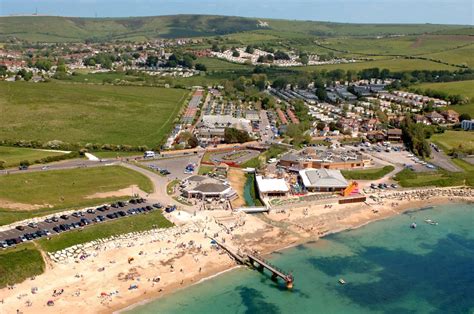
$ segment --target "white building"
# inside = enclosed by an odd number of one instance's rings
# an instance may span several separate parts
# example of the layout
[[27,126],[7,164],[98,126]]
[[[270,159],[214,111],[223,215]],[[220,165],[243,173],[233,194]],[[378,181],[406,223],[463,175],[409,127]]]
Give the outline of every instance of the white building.
[[264,178],[261,176],[256,176],[257,187],[261,198],[276,196],[285,196],[289,193],[289,189],[284,179],[272,178]]
[[467,131],[474,130],[474,119],[470,119],[472,120],[463,120],[461,123],[461,127],[465,130]]

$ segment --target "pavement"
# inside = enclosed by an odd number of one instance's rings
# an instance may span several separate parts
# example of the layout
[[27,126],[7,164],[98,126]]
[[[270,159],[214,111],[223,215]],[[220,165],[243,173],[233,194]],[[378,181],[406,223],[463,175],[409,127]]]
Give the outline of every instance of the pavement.
[[152,159],[154,160],[140,162],[140,164],[146,166],[150,165],[154,165],[162,169],[167,169],[170,173],[166,178],[175,179],[184,179],[192,174],[184,174],[185,167],[189,164],[196,164],[194,174],[197,174],[197,169],[203,154],[191,154],[193,155],[177,156],[179,157],[170,158]]

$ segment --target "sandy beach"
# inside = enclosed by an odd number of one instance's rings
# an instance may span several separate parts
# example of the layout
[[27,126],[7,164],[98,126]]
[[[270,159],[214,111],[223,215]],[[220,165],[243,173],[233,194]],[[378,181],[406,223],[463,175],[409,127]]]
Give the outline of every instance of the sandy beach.
[[[44,313],[53,311],[59,313],[113,313],[147,300],[152,300],[198,282],[206,278],[236,266],[235,262],[224,252],[211,245],[210,235],[234,249],[252,249],[264,254],[316,239],[328,234],[359,227],[371,222],[396,215],[407,210],[449,203],[474,201],[474,190],[465,188],[440,188],[392,191],[374,194],[364,203],[299,206],[286,210],[267,214],[249,215],[227,211],[201,211],[193,215],[183,212],[174,212],[166,216],[177,225],[168,229],[159,229],[133,234],[121,239],[113,239],[88,247],[82,257],[57,262],[47,259],[47,269],[42,275],[27,280],[17,285],[0,290],[0,313]],[[54,305],[47,306],[48,301],[53,301]]]

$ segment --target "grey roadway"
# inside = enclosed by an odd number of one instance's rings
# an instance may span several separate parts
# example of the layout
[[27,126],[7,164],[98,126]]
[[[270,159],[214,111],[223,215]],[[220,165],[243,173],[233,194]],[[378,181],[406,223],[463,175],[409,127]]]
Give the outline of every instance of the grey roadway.
[[432,147],[431,148],[432,160],[430,160],[431,163],[439,167],[451,172],[462,172],[463,170],[453,163],[451,159],[441,150],[437,151]]
[[171,197],[167,193],[167,187],[168,183],[172,181],[171,177],[162,176],[158,174],[143,168],[130,163],[121,163],[120,165],[138,172],[148,177],[151,181],[154,187],[154,191],[146,196],[149,202],[159,202],[165,205],[172,204],[176,205],[181,208],[185,207],[190,208],[189,206],[186,206],[178,202]]

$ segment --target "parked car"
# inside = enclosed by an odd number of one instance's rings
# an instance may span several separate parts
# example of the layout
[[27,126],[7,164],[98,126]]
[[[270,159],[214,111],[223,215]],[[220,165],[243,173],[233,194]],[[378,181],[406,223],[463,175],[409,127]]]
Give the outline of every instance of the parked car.
[[68,220],[69,218],[69,216],[65,214],[63,215],[62,215],[59,217],[65,220]]
[[95,209],[87,209],[87,213],[92,214],[96,213],[95,212]]
[[20,225],[18,226],[17,226],[14,228],[21,231],[25,230],[25,227]]

